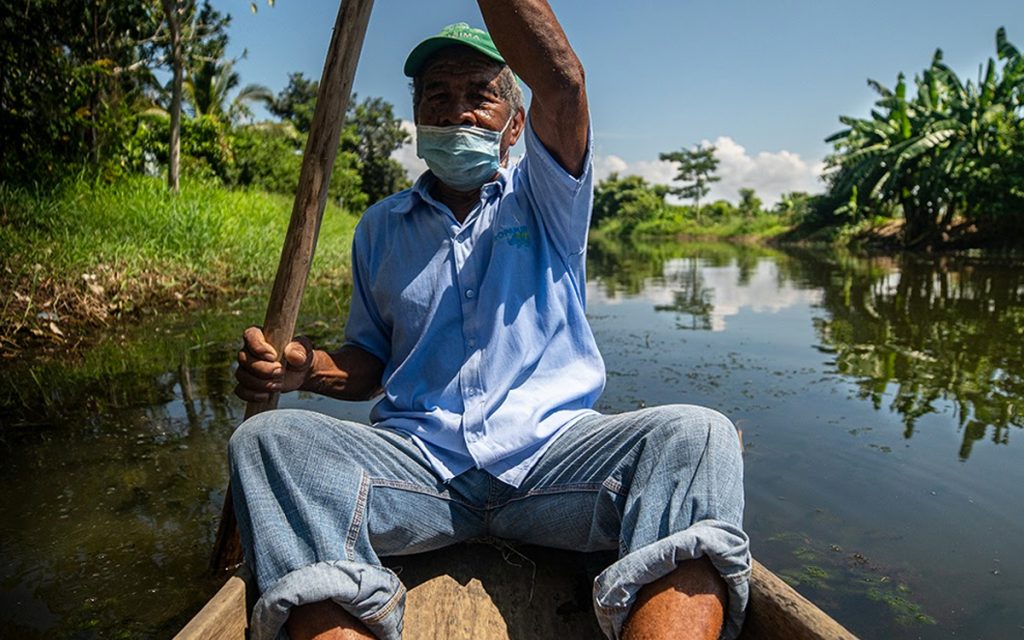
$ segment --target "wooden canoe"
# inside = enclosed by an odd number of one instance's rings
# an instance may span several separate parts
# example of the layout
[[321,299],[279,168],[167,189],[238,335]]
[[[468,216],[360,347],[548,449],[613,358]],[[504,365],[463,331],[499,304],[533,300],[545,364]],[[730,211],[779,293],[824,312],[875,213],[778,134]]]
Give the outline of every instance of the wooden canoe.
[[[469,544],[420,555],[386,559],[385,563],[398,573],[409,590],[406,607],[404,639],[411,640],[522,640],[530,639],[591,640],[602,637],[591,609],[591,583],[607,555],[569,552],[534,547],[504,548],[481,544]],[[855,640],[855,636],[755,560],[751,582],[751,600],[741,640],[805,640],[818,639]],[[240,640],[246,637],[247,614],[256,588],[244,565],[175,637],[181,639]]]

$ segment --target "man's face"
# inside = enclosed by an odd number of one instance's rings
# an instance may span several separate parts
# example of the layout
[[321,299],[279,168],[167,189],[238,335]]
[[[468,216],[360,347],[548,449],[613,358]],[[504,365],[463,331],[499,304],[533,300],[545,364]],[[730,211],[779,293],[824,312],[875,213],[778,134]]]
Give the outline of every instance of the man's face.
[[[434,126],[474,126],[496,131],[503,130],[511,114],[510,104],[500,96],[498,78],[501,67],[498,63],[466,47],[457,45],[441,51],[429,61],[421,77],[422,94],[415,114],[416,124]],[[504,161],[508,149],[518,138],[522,130],[522,116],[516,113],[516,117],[506,130],[502,140],[501,154]]]

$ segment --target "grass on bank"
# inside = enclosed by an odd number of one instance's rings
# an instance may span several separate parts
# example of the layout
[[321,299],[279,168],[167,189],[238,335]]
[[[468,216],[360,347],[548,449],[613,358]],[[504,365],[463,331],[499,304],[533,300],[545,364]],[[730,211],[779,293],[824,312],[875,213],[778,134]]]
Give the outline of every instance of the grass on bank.
[[[228,294],[267,289],[275,274],[292,207],[291,197],[252,191],[231,191],[215,185],[185,181],[178,196],[171,195],[159,178],[134,177],[111,184],[72,183],[50,192],[31,191],[0,185],[0,253],[3,257],[0,281],[6,293],[0,308],[0,351],[8,352],[40,337],[61,342],[89,326],[102,325],[120,317],[149,312],[169,305],[190,306]],[[351,235],[358,218],[329,203],[324,217],[311,276],[313,282],[337,281],[348,276]]]
[[611,218],[603,221],[598,228],[599,232],[607,236],[628,236],[640,238],[703,238],[723,240],[753,239],[760,240],[767,240],[784,233],[793,227],[791,220],[785,215],[768,212],[763,212],[751,217],[735,216],[696,219],[681,207],[667,207],[655,217],[635,223],[623,218]]

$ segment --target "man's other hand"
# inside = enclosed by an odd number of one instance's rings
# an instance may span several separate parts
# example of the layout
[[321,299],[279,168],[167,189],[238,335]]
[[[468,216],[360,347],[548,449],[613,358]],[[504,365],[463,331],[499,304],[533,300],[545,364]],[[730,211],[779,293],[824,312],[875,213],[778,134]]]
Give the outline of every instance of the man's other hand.
[[313,360],[314,349],[307,337],[297,337],[285,347],[285,363],[280,362],[276,351],[267,341],[260,327],[253,326],[246,329],[243,335],[243,347],[238,354],[238,367],[235,374],[238,383],[234,393],[244,400],[261,402],[269,399],[273,393],[283,393],[299,389],[309,376]]

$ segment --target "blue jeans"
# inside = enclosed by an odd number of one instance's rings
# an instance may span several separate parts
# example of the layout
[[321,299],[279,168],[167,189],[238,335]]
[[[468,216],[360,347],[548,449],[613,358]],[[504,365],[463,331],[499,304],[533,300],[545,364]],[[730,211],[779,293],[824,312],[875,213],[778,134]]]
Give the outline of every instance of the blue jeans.
[[617,639],[639,588],[671,572],[682,561],[707,555],[730,589],[724,638],[737,636],[747,601],[750,560],[747,535],[742,531],[743,494],[741,454],[734,425],[720,413],[698,406],[674,405],[615,415],[589,415],[561,432],[518,489],[505,484],[483,471],[471,470],[443,484],[415,444],[402,434],[299,410],[280,410],[257,415],[240,426],[229,443],[235,505],[248,564],[254,568],[261,594],[252,614],[252,640],[279,638],[291,607],[331,599],[360,620],[379,638],[401,638],[405,590],[396,574],[381,565],[377,557],[419,553],[474,539],[494,537],[532,544],[585,551],[617,549],[620,557],[594,580],[594,608],[606,636]]

